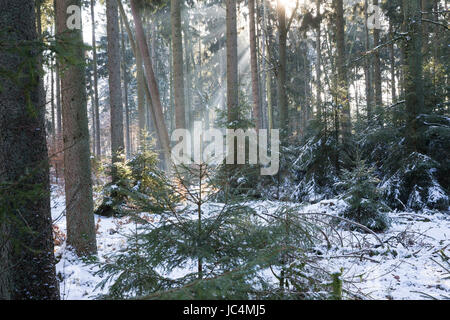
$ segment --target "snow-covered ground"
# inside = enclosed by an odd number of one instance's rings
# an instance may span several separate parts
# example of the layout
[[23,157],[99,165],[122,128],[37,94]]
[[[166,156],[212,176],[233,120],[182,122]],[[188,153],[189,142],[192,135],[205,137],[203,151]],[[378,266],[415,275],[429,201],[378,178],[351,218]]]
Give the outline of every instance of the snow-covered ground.
[[[322,254],[310,257],[315,263],[328,272],[343,271],[344,288],[356,296],[368,299],[442,299],[450,297],[450,280],[444,269],[438,264],[443,262],[438,254],[440,250],[450,257],[450,215],[443,213],[426,214],[422,213],[393,212],[388,215],[392,218],[392,227],[386,232],[376,236],[345,231],[338,231],[344,245],[331,250],[323,249],[327,246],[320,247]],[[58,260],[57,273],[61,281],[60,286],[62,299],[90,299],[103,292],[94,288],[102,280],[93,274],[94,270],[65,247],[65,234],[64,195],[54,191],[52,203],[52,214],[57,235],[55,253]],[[99,258],[104,259],[105,255],[124,247],[126,242],[125,234],[133,231],[136,225],[127,218],[105,218],[96,216],[97,240]],[[322,213],[326,215],[336,215],[344,206],[343,202],[338,200],[328,200],[312,205],[301,206],[301,213]],[[252,202],[253,207],[269,212],[276,210],[281,204],[277,202]],[[383,246],[379,245],[381,240]]]

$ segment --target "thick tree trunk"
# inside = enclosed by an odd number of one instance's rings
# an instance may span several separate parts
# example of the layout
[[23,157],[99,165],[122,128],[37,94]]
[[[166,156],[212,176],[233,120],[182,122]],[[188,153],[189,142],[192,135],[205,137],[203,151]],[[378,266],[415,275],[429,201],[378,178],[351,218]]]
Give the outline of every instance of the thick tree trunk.
[[[95,254],[97,250],[94,219],[90,156],[90,150],[87,107],[85,70],[81,64],[70,64],[60,61],[62,73],[61,77],[63,126],[64,156],[64,168],[66,203],[67,235],[67,241],[76,251],[80,255]],[[56,0],[57,36],[63,50],[73,51],[73,58],[84,62],[84,56],[82,29],[69,29],[67,23],[69,16],[67,8],[73,4],[81,8],[81,0]]]
[[93,82],[94,90],[95,114],[95,124],[96,130],[94,139],[96,147],[95,149],[97,158],[100,159],[102,154],[101,149],[101,139],[100,120],[99,103],[98,80],[98,75],[97,58],[96,35],[95,28],[96,30],[95,17],[95,0],[91,0],[91,5],[90,3],[91,10],[92,32],[93,61],[93,68],[94,84]]
[[340,118],[342,141],[344,145],[348,143],[351,136],[351,125],[350,108],[348,88],[348,81],[346,63],[345,36],[345,25],[343,4],[343,0],[333,0],[333,4],[335,12],[335,32],[337,52],[336,64],[337,72],[337,86],[336,91],[337,99],[337,103],[340,108]]
[[251,68],[252,82],[253,107],[253,117],[255,122],[255,126],[257,130],[261,128],[260,107],[259,77],[258,72],[257,47],[256,49],[256,37],[255,14],[255,0],[249,0],[248,4],[249,8],[249,12],[250,46]]
[[130,0],[131,8],[135,23],[136,33],[136,38],[141,55],[145,66],[145,70],[147,77],[148,88],[150,92],[152,105],[151,111],[153,123],[156,129],[167,167],[169,166],[170,156],[170,141],[166,125],[164,119],[159,91],[153,70],[152,63],[150,59],[150,55],[148,46],[144,32],[141,19],[137,10],[136,0]]
[[184,82],[183,59],[182,31],[181,28],[181,4],[179,0],[171,0],[171,13],[172,35],[172,59],[173,85],[175,105],[175,127],[178,129],[186,129],[185,112]]
[[[110,113],[111,137],[111,148],[112,162],[113,164],[121,161],[120,155],[124,152],[125,147],[124,142],[123,113],[123,105],[121,87],[121,72],[120,67],[121,63],[121,59],[119,39],[119,32],[118,9],[117,1],[107,1],[106,4],[107,28],[107,33],[108,47],[107,51],[108,55],[108,62],[107,64],[108,70]],[[114,183],[117,179],[117,173],[114,165],[112,168],[112,177]]]
[[238,83],[238,64],[237,41],[237,23],[236,4],[236,0],[226,0],[226,36],[227,58],[227,102],[228,122],[230,123],[238,120],[239,112],[238,108],[239,108],[238,92],[239,88]]
[[[34,0],[0,0],[0,30],[9,30],[9,33],[0,33],[1,46],[8,46],[19,51],[28,41],[31,49],[27,52],[28,56],[12,53],[8,50],[0,50],[0,64],[7,73],[15,74],[22,70],[20,78],[15,81],[6,74],[0,75],[0,81],[3,90],[0,90],[0,183],[3,187],[0,192],[0,299],[59,299],[59,290],[55,272],[50,204],[49,172],[44,122],[45,114],[45,101],[39,89],[42,80],[36,71],[40,68],[40,55],[31,43],[37,40],[35,24]],[[29,64],[33,70],[28,69]]]

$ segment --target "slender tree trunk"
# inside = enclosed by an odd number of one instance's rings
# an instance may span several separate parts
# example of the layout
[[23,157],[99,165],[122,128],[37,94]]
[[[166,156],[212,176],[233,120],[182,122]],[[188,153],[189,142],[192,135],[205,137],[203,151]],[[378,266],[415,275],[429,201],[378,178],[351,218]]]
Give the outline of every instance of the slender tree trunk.
[[[383,105],[382,96],[382,82],[381,67],[380,50],[375,50],[374,55],[374,75],[375,97],[375,102],[377,110],[378,115],[380,116],[382,111],[382,103]],[[380,29],[376,28],[373,31],[374,47],[378,47],[380,44]],[[379,5],[379,0],[373,0],[374,7]],[[380,117],[380,122],[382,122],[382,117]]]
[[159,91],[153,70],[152,63],[150,59],[150,55],[149,50],[142,25],[141,19],[137,10],[136,0],[130,0],[131,8],[135,23],[137,43],[145,66],[145,70],[147,77],[148,87],[151,95],[152,105],[152,109],[151,107],[153,123],[156,129],[162,150],[164,154],[166,165],[169,166],[170,156],[170,143],[167,128],[164,119]]
[[392,22],[391,20],[389,23],[389,31],[390,39],[392,42],[389,46],[390,62],[391,82],[391,93],[392,103],[395,103],[397,99],[396,95],[396,86],[395,65],[395,49],[393,40],[394,36]]
[[[149,45],[149,49],[150,59],[155,76],[158,74],[158,61],[157,56],[156,35],[155,25],[158,22],[154,21],[148,23],[148,34],[150,34]],[[148,104],[147,107],[147,125],[149,134],[153,133],[157,128],[153,125],[154,121],[153,117],[154,113],[152,98],[151,97],[147,99]],[[161,97],[161,108],[163,116],[162,118],[165,120],[163,97]],[[155,81],[159,89],[159,79],[155,77]],[[159,140],[157,143],[157,147],[161,149],[161,144]]]
[[266,60],[267,58],[266,35],[267,27],[266,29],[267,9],[267,1],[263,0],[263,10],[261,18],[262,22],[262,28],[261,26],[262,32],[261,48],[262,54],[262,74],[261,93],[262,99],[261,103],[262,115],[262,128],[267,129],[269,128],[268,123],[268,116],[267,93],[267,64]]
[[316,32],[316,67],[315,65],[316,73],[316,110],[319,120],[322,116],[322,101],[321,96],[322,92],[321,79],[321,62],[322,58],[321,47],[321,9],[321,0],[316,0],[316,15],[319,21],[317,25]]
[[125,117],[125,122],[126,146],[126,150],[127,158],[130,158],[132,151],[130,131],[130,113],[128,99],[128,71],[126,65],[126,56],[125,37],[123,23],[123,21],[120,17],[120,27],[121,25],[120,31],[121,39],[122,61],[121,66],[122,64],[123,87],[124,95]]
[[[60,60],[62,72],[61,78],[63,115],[64,168],[66,201],[67,243],[74,248],[79,255],[90,254],[95,254],[97,249],[95,231],[91,174],[89,132],[87,110],[86,87],[85,71],[83,66],[78,64],[69,64]],[[63,50],[69,50],[74,53],[74,58],[78,61],[84,61],[84,56],[82,29],[68,29],[67,22],[69,17],[68,6],[75,5],[81,8],[81,0],[56,0],[57,36]]]
[[95,17],[95,0],[91,0],[90,6],[91,8],[92,35],[93,59],[93,70],[94,84],[93,82],[94,90],[95,116],[96,129],[95,133],[96,155],[99,160],[102,154],[101,149],[101,141],[100,118],[99,103],[98,80],[98,73],[97,58],[96,35],[95,28],[96,30]]
[[259,85],[258,65],[257,54],[256,42],[255,9],[255,0],[249,0],[248,4],[249,8],[249,13],[250,45],[251,67],[252,83],[253,105],[253,115],[255,123],[255,126],[257,130],[261,128],[260,109],[260,98]]
[[[118,9],[117,1],[107,1],[106,4],[107,28],[107,34],[108,46],[107,50],[108,58],[107,68],[108,66],[109,95],[111,122],[111,147],[112,163],[120,162],[121,160],[120,156],[124,151],[125,147],[124,143],[123,110],[121,86],[121,69],[120,71],[121,60],[119,38],[119,32]],[[111,170],[112,174],[113,184],[117,179],[117,173],[114,165]]]
[[287,60],[286,56],[287,46],[287,35],[286,12],[285,6],[282,0],[277,0],[278,28],[279,61],[277,71],[277,97],[278,107],[280,114],[280,123],[279,127],[284,141],[288,135],[289,125],[289,120],[286,89],[286,74]]
[[92,89],[93,83],[92,79],[89,74],[89,85],[91,89],[89,95],[90,95],[91,105],[92,129],[92,133],[90,136],[92,139],[92,153],[93,155],[96,154],[96,147],[95,140],[96,132],[95,113],[95,101],[93,91]]
[[60,70],[59,63],[57,60],[55,63],[55,75],[56,95],[56,119],[57,129],[56,134],[57,132],[58,141],[62,136],[62,116],[61,95],[61,89]]
[[[370,56],[365,59],[364,66],[365,77],[366,95],[366,104],[368,123],[372,123],[373,117],[373,90],[372,81],[371,58]],[[364,12],[365,22],[365,49],[367,53],[371,47],[370,44],[370,38],[368,24],[368,0],[365,0]]]
[[423,39],[422,21],[421,4],[421,0],[403,0],[404,20],[404,28],[408,33],[408,37],[405,37],[404,44],[404,50],[405,64],[403,68],[404,72],[407,125],[406,139],[407,145],[410,151],[420,151],[421,147],[419,133],[420,125],[418,116],[424,109],[424,100],[423,67],[422,47]]
[[237,41],[237,25],[236,4],[236,0],[226,0],[226,35],[227,57],[227,102],[228,122],[230,123],[238,120],[239,111],[238,110],[239,106],[238,95],[238,64]]
[[145,100],[146,93],[150,101],[150,94],[148,88],[146,84],[141,53],[134,40],[130,25],[126,15],[121,1],[118,1],[119,9],[122,20],[124,22],[125,26],[133,53],[136,59],[136,65],[137,75],[136,79],[137,85],[137,91],[138,121],[138,127],[139,131],[138,136],[138,144],[141,148],[145,142],[144,138],[146,134],[147,126],[147,114]]
[[348,88],[348,81],[346,63],[345,36],[345,25],[343,4],[343,0],[333,0],[333,5],[334,7],[336,20],[335,25],[335,32],[337,52],[336,64],[337,74],[337,101],[338,105],[341,109],[340,114],[340,118],[342,141],[344,145],[348,144],[351,136],[351,125],[350,108]]
[[171,12],[172,34],[172,45],[173,83],[175,106],[175,125],[177,129],[186,129],[185,110],[184,83],[183,58],[182,31],[181,28],[181,2],[177,0],[171,0]]
[[[59,299],[59,288],[56,280],[50,204],[49,170],[45,137],[45,97],[41,96],[40,87],[42,80],[36,71],[40,69],[40,53],[33,49],[27,57],[4,50],[0,50],[0,64],[5,72],[13,74],[22,69],[20,77],[15,81],[6,74],[0,75],[0,82],[5,90],[0,90],[0,185],[9,187],[0,189],[0,264],[0,300],[7,299],[23,300],[33,299],[40,300]],[[35,23],[36,19],[34,1],[30,0],[0,0],[0,30],[11,30],[7,33],[0,33],[0,43],[14,49],[26,42],[37,41]]]
[[52,58],[51,63],[50,71],[51,75],[51,125],[52,146],[54,149],[56,145],[56,121],[55,106],[55,102],[54,98],[55,96],[54,69],[54,61]]
[[[188,39],[189,37],[189,33],[185,31],[184,34],[184,54],[185,73],[186,83],[185,88],[186,108],[185,117],[186,121],[187,129],[191,128],[192,124],[191,115],[192,117],[191,108],[191,70],[189,54],[189,43]],[[224,60],[221,60],[221,69],[222,67],[222,61]],[[222,78],[222,72],[221,74],[221,80]],[[222,93],[224,91],[221,91],[221,95]],[[221,56],[222,58],[222,54],[221,52]]]

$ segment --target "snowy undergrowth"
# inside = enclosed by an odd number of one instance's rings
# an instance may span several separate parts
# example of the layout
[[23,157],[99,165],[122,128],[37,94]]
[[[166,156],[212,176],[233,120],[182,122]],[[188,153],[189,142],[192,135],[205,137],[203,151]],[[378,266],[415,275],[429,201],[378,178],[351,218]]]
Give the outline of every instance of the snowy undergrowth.
[[[332,229],[333,236],[337,241],[337,245],[327,246],[327,242],[319,243],[313,252],[308,253],[309,260],[328,274],[342,271],[345,298],[380,299],[444,299],[450,297],[450,280],[445,278],[445,270],[440,266],[441,252],[450,257],[450,215],[438,212],[433,214],[400,212],[391,212],[392,226],[387,232],[376,235],[340,229]],[[61,297],[68,300],[79,299],[91,299],[107,292],[108,286],[102,290],[95,287],[103,279],[93,275],[96,270],[74,255],[65,244],[64,196],[54,191],[52,203],[53,207],[52,213],[54,221],[56,237],[55,255],[57,259],[57,273],[60,280]],[[96,216],[98,255],[101,262],[111,252],[123,249],[126,244],[126,235],[135,231],[136,225],[130,218],[105,218]],[[299,214],[314,218],[317,214],[321,221],[338,215],[346,206],[344,202],[339,200],[326,200],[316,204],[299,206],[293,203],[289,204],[272,201],[262,201],[249,203],[258,212],[269,215],[282,206],[295,207]],[[141,214],[144,218],[154,221],[157,217],[150,214]],[[182,274],[183,269],[176,272]]]

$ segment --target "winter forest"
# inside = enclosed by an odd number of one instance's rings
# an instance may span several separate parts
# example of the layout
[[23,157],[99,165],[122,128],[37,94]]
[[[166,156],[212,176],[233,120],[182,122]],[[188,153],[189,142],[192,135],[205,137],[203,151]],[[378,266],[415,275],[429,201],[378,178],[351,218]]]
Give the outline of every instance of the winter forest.
[[445,0],[0,0],[0,300],[333,300],[450,300],[450,58],[449,7]]

